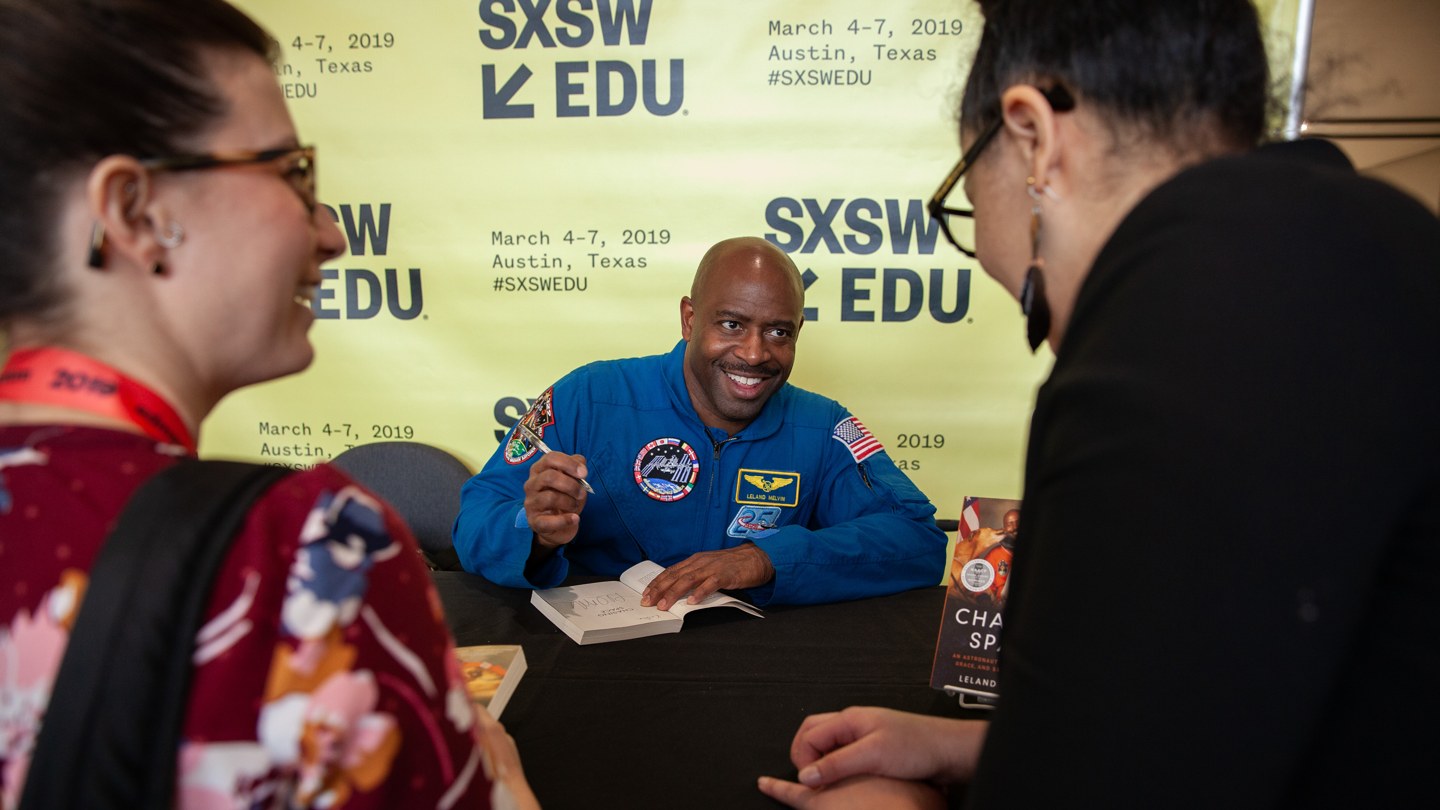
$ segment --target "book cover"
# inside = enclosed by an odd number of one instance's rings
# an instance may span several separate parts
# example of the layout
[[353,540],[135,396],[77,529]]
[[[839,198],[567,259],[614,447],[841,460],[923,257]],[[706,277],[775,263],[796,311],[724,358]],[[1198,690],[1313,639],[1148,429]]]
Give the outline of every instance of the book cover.
[[992,706],[998,697],[998,662],[1003,624],[1002,614],[1021,512],[1019,500],[966,497],[947,583],[945,601],[932,670],[931,687],[960,694],[963,705]]
[[763,614],[758,608],[734,597],[716,593],[693,605],[680,601],[665,611],[641,605],[641,595],[648,583],[665,569],[654,562],[642,561],[621,574],[620,580],[582,584],[534,591],[530,600],[534,606],[579,645],[679,632],[688,613],[713,607],[733,607],[763,619]]
[[455,651],[470,699],[490,713],[492,717],[499,718],[525,671],[527,665],[521,645],[478,645],[457,648]]

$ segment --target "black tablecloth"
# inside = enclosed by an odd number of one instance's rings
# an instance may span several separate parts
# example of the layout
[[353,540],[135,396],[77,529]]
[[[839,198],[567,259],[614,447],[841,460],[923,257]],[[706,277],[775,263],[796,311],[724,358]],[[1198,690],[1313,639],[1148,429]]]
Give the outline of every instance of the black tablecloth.
[[499,587],[466,573],[433,573],[457,645],[522,643],[529,668],[501,717],[517,743],[529,781],[547,810],[605,805],[624,808],[699,807],[709,808],[778,807],[754,788],[759,774],[795,777],[787,750],[794,733],[806,715],[857,705],[874,705],[947,716],[976,716],[928,685],[944,594],[943,587],[926,588],[878,598],[829,605],[769,607],[763,620],[724,607],[690,614],[681,633],[583,646],[575,644],[529,604],[530,592]]

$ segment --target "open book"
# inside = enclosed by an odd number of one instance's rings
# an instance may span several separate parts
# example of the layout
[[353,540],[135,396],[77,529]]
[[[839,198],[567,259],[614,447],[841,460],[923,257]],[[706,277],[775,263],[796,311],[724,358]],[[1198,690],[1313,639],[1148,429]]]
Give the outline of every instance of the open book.
[[648,584],[663,571],[663,567],[651,561],[642,561],[621,574],[620,580],[575,585],[535,591],[530,600],[541,612],[579,645],[679,632],[688,612],[727,605],[763,619],[763,612],[740,599],[716,593],[693,605],[681,600],[666,611],[640,605],[641,595]]

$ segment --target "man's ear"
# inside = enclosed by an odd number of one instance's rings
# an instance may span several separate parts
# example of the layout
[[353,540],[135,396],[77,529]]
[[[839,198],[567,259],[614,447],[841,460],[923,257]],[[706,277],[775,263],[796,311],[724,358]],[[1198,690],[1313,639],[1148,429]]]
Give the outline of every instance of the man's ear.
[[682,338],[688,342],[691,338],[692,332],[692,324],[695,313],[695,309],[691,299],[687,296],[681,298],[680,305],[680,313],[682,334]]
[[1022,84],[1009,87],[1001,94],[1001,106],[1004,126],[1015,142],[1026,162],[1029,176],[1034,178],[1037,185],[1044,186],[1050,184],[1060,168],[1059,129],[1056,113],[1038,88]]
[[103,228],[102,266],[109,267],[126,264],[150,270],[163,258],[164,250],[156,238],[156,223],[164,218],[153,196],[149,173],[132,156],[114,155],[102,159],[92,168],[86,180],[86,195],[89,209],[97,224]]

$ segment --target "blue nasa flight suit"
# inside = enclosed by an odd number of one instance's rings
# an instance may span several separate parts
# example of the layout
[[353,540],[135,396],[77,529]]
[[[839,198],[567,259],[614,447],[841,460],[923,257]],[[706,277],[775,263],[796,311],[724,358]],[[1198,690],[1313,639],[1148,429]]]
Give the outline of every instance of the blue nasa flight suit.
[[523,514],[523,486],[538,450],[515,429],[479,473],[465,484],[453,533],[454,545],[465,568],[503,586],[553,588],[567,577],[570,560],[597,574],[616,576],[644,558],[668,567],[698,552],[732,547],[750,541],[767,553],[776,571],[772,582],[747,592],[755,603],[821,603],[859,598],[940,583],[945,563],[946,537],[933,522],[934,507],[882,450],[857,463],[846,441],[857,437],[857,424],[839,403],[787,384],[774,394],[755,421],[733,436],[704,426],[692,405],[682,371],[685,341],[665,355],[593,363],[574,371],[546,391],[523,419],[553,451],[584,455],[592,488],[575,539],[526,577],[532,534]]

